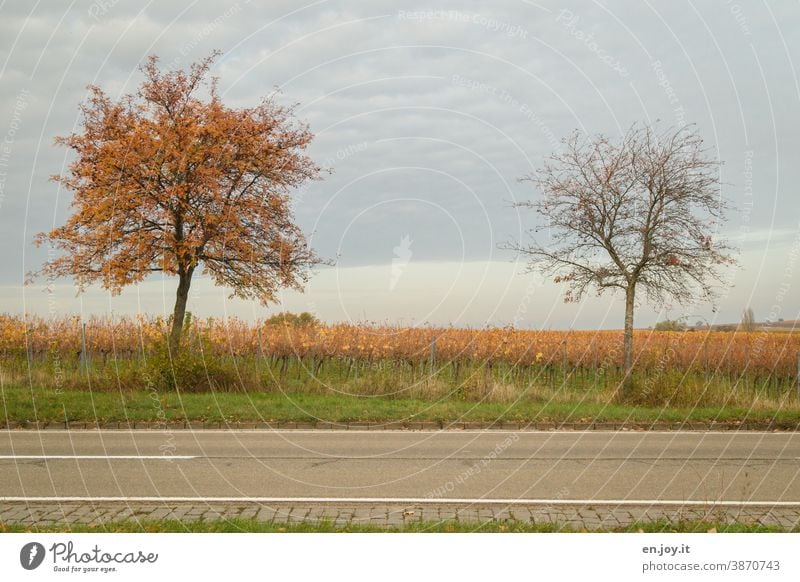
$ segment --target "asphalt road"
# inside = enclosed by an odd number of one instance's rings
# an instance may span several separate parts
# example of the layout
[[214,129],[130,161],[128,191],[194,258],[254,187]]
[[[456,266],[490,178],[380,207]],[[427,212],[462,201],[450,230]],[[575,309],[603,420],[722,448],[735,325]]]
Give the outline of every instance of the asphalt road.
[[718,502],[779,503],[800,505],[800,434],[784,433],[523,432],[263,431],[176,431],[171,433],[142,431],[0,431],[0,500],[24,498],[190,498],[194,499],[273,498],[485,500],[571,502],[630,502],[711,503]]

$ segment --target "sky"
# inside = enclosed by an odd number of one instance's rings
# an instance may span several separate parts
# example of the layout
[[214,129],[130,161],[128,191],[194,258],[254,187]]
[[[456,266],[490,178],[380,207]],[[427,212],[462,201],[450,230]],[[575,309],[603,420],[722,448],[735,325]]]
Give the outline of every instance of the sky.
[[272,93],[281,104],[297,104],[296,115],[316,133],[308,155],[332,173],[293,194],[295,216],[316,251],[334,264],[318,269],[303,292],[281,292],[279,302],[268,306],[228,298],[228,293],[201,276],[194,281],[189,308],[197,316],[233,316],[256,319],[281,310],[312,311],[323,320],[454,326],[512,325],[547,329],[620,328],[623,306],[620,297],[590,295],[580,303],[563,303],[563,289],[538,273],[527,273],[525,257],[502,247],[510,241],[530,242],[538,218],[513,204],[542,196],[524,177],[536,171],[571,131],[620,137],[632,124],[693,125],[721,163],[721,193],[734,207],[719,235],[735,245],[739,268],[728,269],[717,304],[649,306],[642,296],[635,325],[645,327],[665,318],[734,322],[749,305],[759,320],[800,318],[800,162],[800,6],[795,2],[704,1],[474,2],[243,1],[147,2],[108,0],[61,2],[0,1],[0,311],[47,316],[169,314],[173,308],[176,280],[156,277],[114,296],[96,286],[78,297],[69,279],[47,289],[41,279],[24,286],[25,276],[47,260],[47,250],[32,246],[34,235],[66,221],[71,194],[48,178],[63,173],[72,158],[53,138],[80,130],[79,106],[90,83],[100,86],[113,100],[135,91],[143,76],[138,67],[150,55],[158,55],[162,68],[183,68],[219,49],[212,72],[228,107],[249,107]]

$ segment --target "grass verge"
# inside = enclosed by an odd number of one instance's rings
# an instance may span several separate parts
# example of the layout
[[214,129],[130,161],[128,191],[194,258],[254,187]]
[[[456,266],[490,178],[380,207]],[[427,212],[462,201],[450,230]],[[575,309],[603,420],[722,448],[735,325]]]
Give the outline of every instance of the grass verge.
[[651,407],[580,401],[543,401],[524,399],[509,403],[468,401],[445,399],[431,401],[415,399],[300,393],[164,393],[142,390],[113,392],[109,391],[57,390],[4,385],[0,390],[0,421],[53,423],[74,422],[161,422],[174,423],[188,421],[219,423],[260,422],[431,422],[446,424],[451,422],[622,423],[685,422],[731,422],[770,423],[787,428],[796,427],[800,422],[800,410],[796,408],[750,409],[739,406],[680,408]]
[[[246,532],[251,533],[477,533],[573,533],[590,531],[556,524],[537,524],[515,521],[476,523],[451,521],[435,522],[422,522],[405,525],[401,528],[364,525],[335,525],[329,522],[283,524],[242,519],[232,519],[217,521],[170,521],[148,522],[127,521],[115,522],[98,525],[61,525],[33,526],[13,524],[0,525],[0,532],[5,533],[238,533]],[[778,527],[747,523],[720,523],[700,521],[690,521],[674,523],[665,520],[637,523],[615,528],[593,529],[592,532],[613,533],[704,533],[779,533],[787,531]],[[792,532],[799,532],[800,528],[795,528]]]

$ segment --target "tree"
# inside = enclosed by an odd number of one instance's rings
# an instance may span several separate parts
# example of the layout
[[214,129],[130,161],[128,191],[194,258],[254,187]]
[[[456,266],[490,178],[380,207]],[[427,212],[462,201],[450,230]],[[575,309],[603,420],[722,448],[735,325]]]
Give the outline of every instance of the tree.
[[756,322],[754,313],[752,308],[748,307],[743,312],[741,323],[741,327],[743,331],[747,332],[751,332],[755,331],[756,327]]
[[291,327],[314,327],[320,325],[319,319],[309,312],[303,312],[296,314],[289,312],[282,312],[269,317],[265,322],[266,325],[279,325]]
[[320,262],[292,218],[290,191],[319,174],[319,168],[302,152],[314,137],[305,125],[295,122],[292,108],[281,107],[267,97],[254,107],[235,109],[224,106],[217,92],[216,79],[206,79],[216,53],[183,71],[160,72],[157,57],[151,56],[141,68],[145,78],[137,93],[113,102],[99,87],[89,86],[89,98],[82,106],[82,131],[55,140],[77,153],[66,174],[52,179],[73,192],[72,213],[65,225],[36,237],[36,244],[48,242],[66,254],[45,263],[40,272],[52,276],[73,276],[79,289],[94,281],[115,293],[157,271],[178,276],[178,282],[170,335],[170,349],[178,351],[192,277],[201,266],[216,284],[230,286],[235,296],[271,302],[280,287],[301,288],[307,280],[309,267]]
[[657,323],[654,328],[657,331],[686,331],[686,326],[685,322],[679,319],[673,320],[668,319]]
[[726,205],[719,195],[718,162],[710,158],[699,136],[687,127],[659,132],[652,128],[632,126],[618,142],[602,136],[587,138],[576,132],[564,140],[564,150],[553,155],[540,171],[522,179],[532,181],[542,192],[541,199],[517,203],[519,207],[530,208],[543,218],[551,234],[546,245],[513,243],[505,245],[529,258],[529,269],[555,276],[555,282],[567,284],[565,301],[579,301],[590,288],[599,295],[608,290],[622,292],[625,298],[623,354],[624,362],[623,398],[630,396],[633,388],[633,328],[637,291],[643,289],[651,302],[662,305],[669,299],[682,303],[715,298],[713,283],[721,280],[720,265],[734,263],[726,243],[714,240],[715,227],[724,219]]

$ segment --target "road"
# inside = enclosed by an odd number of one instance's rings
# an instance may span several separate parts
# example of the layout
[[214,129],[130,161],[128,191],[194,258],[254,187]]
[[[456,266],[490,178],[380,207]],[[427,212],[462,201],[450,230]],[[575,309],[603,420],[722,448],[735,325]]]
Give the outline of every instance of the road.
[[44,499],[61,500],[172,498],[212,501],[247,500],[405,500],[566,503],[780,504],[800,507],[800,435],[789,433],[520,432],[266,431],[176,431],[171,433],[143,431],[8,431],[0,433],[0,501]]

